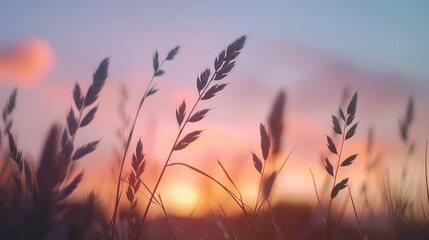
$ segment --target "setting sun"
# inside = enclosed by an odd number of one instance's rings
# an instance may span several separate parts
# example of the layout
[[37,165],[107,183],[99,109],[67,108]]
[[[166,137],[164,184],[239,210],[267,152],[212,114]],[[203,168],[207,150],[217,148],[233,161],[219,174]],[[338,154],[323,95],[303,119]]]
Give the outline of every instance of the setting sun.
[[168,190],[164,193],[165,201],[170,206],[176,206],[173,208],[171,208],[171,212],[177,215],[184,216],[189,216],[196,207],[201,197],[201,195],[198,191],[193,185],[192,183],[182,181],[178,181],[168,186]]

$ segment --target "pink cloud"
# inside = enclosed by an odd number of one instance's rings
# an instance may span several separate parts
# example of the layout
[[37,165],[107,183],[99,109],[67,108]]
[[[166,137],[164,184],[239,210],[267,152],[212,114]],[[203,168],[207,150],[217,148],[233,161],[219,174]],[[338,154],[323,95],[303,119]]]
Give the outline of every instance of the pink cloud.
[[16,43],[8,46],[0,46],[0,82],[22,85],[26,86],[33,85],[37,83],[46,76],[46,75],[52,68],[54,64],[54,54],[52,49],[46,41],[40,38],[34,38],[20,43]]

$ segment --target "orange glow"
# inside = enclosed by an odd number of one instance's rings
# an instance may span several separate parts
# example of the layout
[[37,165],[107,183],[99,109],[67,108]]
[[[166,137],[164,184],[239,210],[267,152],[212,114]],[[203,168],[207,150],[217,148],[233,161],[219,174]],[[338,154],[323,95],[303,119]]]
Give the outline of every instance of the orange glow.
[[0,81],[1,81],[23,85],[32,85],[38,82],[45,77],[48,72],[52,69],[54,62],[54,55],[53,51],[49,45],[45,40],[39,38],[35,38],[2,50],[0,53]]
[[168,205],[166,206],[167,210],[171,209],[171,213],[175,215],[185,216],[189,216],[198,203],[201,194],[199,192],[193,185],[192,183],[181,181],[183,182],[170,183],[168,187],[168,192],[165,192],[163,196],[165,196],[165,200]]

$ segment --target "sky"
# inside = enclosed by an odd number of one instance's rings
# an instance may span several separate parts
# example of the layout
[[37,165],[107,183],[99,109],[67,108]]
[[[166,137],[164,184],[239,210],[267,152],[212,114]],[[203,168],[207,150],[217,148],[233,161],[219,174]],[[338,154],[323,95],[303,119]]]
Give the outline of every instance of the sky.
[[[232,169],[246,169],[254,172],[248,149],[259,150],[259,122],[265,123],[275,96],[282,89],[287,93],[284,154],[296,147],[281,180],[283,184],[278,189],[280,198],[297,193],[299,197],[313,195],[309,167],[315,170],[317,180],[322,181],[325,174],[319,164],[320,153],[326,152],[325,135],[331,133],[331,113],[335,115],[345,86],[352,92],[359,90],[359,130],[349,152],[364,150],[369,125],[375,129],[376,147],[389,159],[394,158],[395,166],[402,166],[406,150],[399,138],[398,123],[403,118],[408,98],[411,94],[415,97],[416,117],[411,130],[417,146],[414,159],[421,160],[424,142],[429,133],[427,125],[429,110],[425,105],[429,100],[429,28],[428,3],[424,1],[361,1],[357,2],[277,1],[141,1],[116,2],[78,1],[63,3],[51,1],[1,1],[0,9],[0,103],[5,103],[14,86],[19,86],[13,131],[23,149],[37,160],[45,136],[51,123],[64,123],[66,114],[72,103],[72,88],[76,81],[86,88],[90,85],[92,75],[102,58],[110,57],[109,78],[100,98],[100,110],[93,124],[80,132],[77,139],[81,143],[96,139],[102,139],[99,150],[77,164],[79,168],[100,168],[106,171],[111,168],[118,142],[114,131],[121,126],[117,108],[120,100],[120,86],[126,86],[130,98],[125,109],[130,116],[134,115],[137,104],[152,73],[152,56],[156,48],[162,57],[177,44],[182,48],[174,60],[164,66],[166,73],[156,83],[160,91],[145,105],[137,127],[137,136],[142,138],[148,155],[153,159],[153,169],[164,160],[177,131],[174,111],[183,99],[192,101],[196,95],[195,78],[205,67],[211,67],[219,51],[239,36],[247,34],[248,42],[238,59],[236,67],[226,81],[230,84],[225,91],[205,106],[214,108],[204,122],[195,126],[206,130],[198,143],[174,158],[217,173],[216,158]],[[176,199],[182,199],[181,194],[192,189],[185,187],[196,180],[185,171],[169,177],[186,176]],[[365,164],[361,162],[355,166],[361,170]],[[194,191],[196,197],[202,194]],[[243,188],[251,188],[243,183]]]

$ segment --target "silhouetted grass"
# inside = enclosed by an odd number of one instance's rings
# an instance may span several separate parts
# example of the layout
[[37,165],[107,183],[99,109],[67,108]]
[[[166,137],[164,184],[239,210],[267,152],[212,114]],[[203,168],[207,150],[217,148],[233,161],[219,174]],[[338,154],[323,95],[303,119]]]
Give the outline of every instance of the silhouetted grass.
[[[415,174],[419,167],[411,168],[415,163],[404,162],[402,174],[398,181],[389,169],[381,170],[379,153],[374,148],[374,129],[368,131],[367,148],[365,154],[365,171],[368,181],[363,182],[359,196],[353,190],[350,179],[341,177],[340,169],[353,165],[359,154],[345,154],[348,143],[355,135],[358,125],[355,119],[358,105],[357,91],[351,98],[346,108],[341,104],[337,114],[332,115],[333,136],[326,136],[328,154],[324,159],[324,168],[328,177],[329,201],[325,201],[324,190],[320,191],[312,170],[310,170],[316,196],[310,200],[319,206],[272,204],[273,187],[283,187],[277,181],[294,149],[285,154],[284,149],[286,92],[281,90],[275,97],[266,124],[260,122],[258,131],[259,149],[250,151],[247,163],[256,170],[247,175],[257,180],[255,199],[244,199],[235,171],[230,170],[218,159],[217,166],[223,175],[223,181],[212,174],[185,162],[172,161],[175,152],[184,150],[205,132],[197,129],[188,130],[191,124],[202,121],[212,109],[200,106],[223,91],[227,85],[224,80],[232,70],[247,41],[247,36],[241,36],[221,51],[214,61],[213,68],[204,69],[196,78],[196,100],[192,102],[182,100],[174,114],[179,129],[153,187],[145,179],[150,161],[144,152],[144,142],[152,139],[139,139],[131,157],[127,157],[142,106],[146,99],[158,91],[153,81],[164,74],[163,64],[174,59],[180,47],[173,48],[161,62],[157,50],[152,58],[153,74],[142,96],[132,122],[123,110],[127,94],[123,92],[120,115],[123,126],[118,136],[122,143],[121,156],[114,171],[116,184],[112,216],[107,216],[96,193],[92,192],[87,196],[81,195],[78,202],[68,201],[71,194],[81,187],[81,183],[88,171],[75,172],[73,164],[97,149],[99,140],[78,144],[75,139],[81,129],[90,126],[98,111],[98,98],[108,77],[109,59],[104,59],[93,74],[92,83],[86,91],[76,82],[73,88],[73,100],[64,125],[54,124],[47,134],[39,160],[35,162],[21,145],[14,126],[14,114],[19,98],[18,89],[13,89],[3,109],[0,127],[0,148],[5,154],[1,155],[0,170],[0,239],[129,239],[386,239],[427,239],[429,235],[429,194],[427,160],[427,141],[422,174],[424,183],[424,197],[420,197],[409,190],[420,182],[412,181],[410,175]],[[232,214],[218,198],[216,209],[210,209],[210,213],[202,217],[178,217],[171,214],[169,210],[175,207],[167,204],[158,190],[166,171],[179,166],[205,179],[225,193],[241,212]],[[398,140],[402,142],[406,160],[415,150],[415,143],[410,130],[415,117],[414,98],[410,97],[407,103],[405,114],[400,120]],[[163,216],[156,219],[147,218],[153,204],[162,211]],[[126,197],[128,207],[122,210],[119,205],[122,196]],[[369,175],[383,175],[380,182],[369,180]],[[129,173],[124,171],[125,161],[130,161],[131,169]],[[351,221],[346,212],[350,206],[353,214]],[[381,202],[374,201],[370,194],[377,194]],[[344,103],[349,97],[345,91]],[[143,206],[144,211],[140,212],[138,206]],[[347,195],[342,194],[347,186]]]

